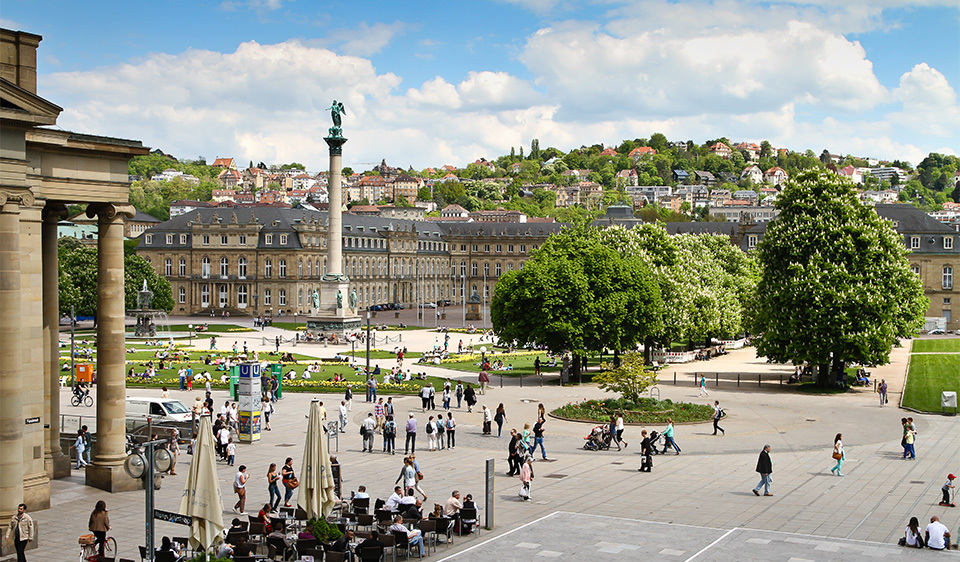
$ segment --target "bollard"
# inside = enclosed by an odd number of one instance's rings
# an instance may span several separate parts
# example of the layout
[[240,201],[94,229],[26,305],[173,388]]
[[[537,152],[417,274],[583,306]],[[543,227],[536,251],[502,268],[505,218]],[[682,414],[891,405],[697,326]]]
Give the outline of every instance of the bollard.
[[740,373],[738,373],[737,380],[737,385],[739,388],[740,384]]
[[758,374],[758,387],[762,386],[761,385],[761,375]]
[[676,370],[674,373],[674,385],[677,385],[677,379]]
[[716,373],[715,376],[715,386],[718,387],[719,385],[719,373]]
[[782,385],[783,384],[782,375],[783,374],[780,374],[779,381],[780,385]]
[[694,386],[696,387],[698,383],[697,384],[698,377],[698,373],[694,372],[693,374],[693,378]]

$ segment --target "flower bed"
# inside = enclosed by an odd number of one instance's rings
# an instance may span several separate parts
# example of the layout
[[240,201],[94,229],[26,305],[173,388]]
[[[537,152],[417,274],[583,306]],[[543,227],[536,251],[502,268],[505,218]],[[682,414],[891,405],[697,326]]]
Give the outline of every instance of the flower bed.
[[554,410],[550,413],[557,417],[570,420],[600,423],[608,423],[612,414],[623,411],[625,423],[636,424],[665,424],[668,417],[676,423],[703,422],[711,419],[714,410],[711,406],[687,403],[675,403],[668,399],[660,401],[652,399],[643,399],[638,403],[622,399],[610,399],[600,400],[585,400],[578,402],[571,402]]
[[[514,357],[525,357],[533,355],[544,355],[544,351],[515,351],[511,352],[498,353],[490,352],[485,355],[488,361],[498,360]],[[483,358],[483,353],[475,353],[452,354],[446,359],[441,360],[441,363],[477,362]]]

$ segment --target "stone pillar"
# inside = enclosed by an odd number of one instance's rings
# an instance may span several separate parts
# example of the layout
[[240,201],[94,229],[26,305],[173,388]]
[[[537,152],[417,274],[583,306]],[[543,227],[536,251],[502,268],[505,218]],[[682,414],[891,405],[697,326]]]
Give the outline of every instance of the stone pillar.
[[323,276],[325,280],[328,276],[338,276],[343,273],[342,262],[342,145],[348,140],[340,137],[325,137],[329,147],[329,166],[330,170],[328,188],[329,211],[328,216],[328,274]]
[[70,457],[62,452],[60,442],[59,337],[59,289],[58,266],[58,240],[57,223],[67,216],[67,208],[61,204],[48,202],[44,209],[41,235],[42,239],[42,296],[44,372],[44,419],[46,424],[44,465],[49,478],[61,478],[71,475]]
[[16,514],[18,504],[23,501],[23,430],[24,424],[21,401],[22,376],[20,368],[21,355],[20,248],[20,196],[0,191],[0,285],[0,519],[7,520]]
[[23,422],[23,471],[24,501],[32,509],[38,510],[50,508],[50,479],[46,472],[44,462],[46,410],[45,393],[42,282],[42,247],[41,236],[43,200],[33,204],[21,204],[20,226],[21,316],[21,403]]
[[86,484],[110,492],[137,490],[140,482],[127,476],[122,467],[125,457],[125,350],[124,319],[125,311],[123,235],[123,217],[133,218],[135,211],[132,206],[124,204],[97,204],[88,206],[87,217],[98,216],[98,284],[97,307],[97,417],[95,452],[92,465],[86,469]]

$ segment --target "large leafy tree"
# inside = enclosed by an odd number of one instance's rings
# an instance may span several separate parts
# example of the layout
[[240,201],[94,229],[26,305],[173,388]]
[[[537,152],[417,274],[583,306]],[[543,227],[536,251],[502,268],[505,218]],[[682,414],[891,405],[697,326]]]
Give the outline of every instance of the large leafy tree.
[[491,316],[494,328],[501,339],[522,344],[542,344],[554,351],[571,350],[575,356],[574,369],[579,365],[577,358],[587,351],[598,351],[607,348],[617,351],[632,349],[648,334],[659,330],[663,306],[656,280],[642,256],[624,254],[605,242],[597,228],[581,226],[551,236],[522,269],[509,272],[498,282],[491,304]]
[[808,362],[819,366],[818,382],[826,384],[846,360],[873,366],[886,363],[892,347],[899,338],[910,337],[921,327],[928,304],[918,277],[910,271],[906,250],[900,238],[889,223],[878,216],[873,208],[860,204],[851,185],[834,174],[807,171],[784,189],[777,201],[778,219],[770,224],[758,248],[758,257],[762,271],[752,315],[752,331],[758,335],[757,344],[758,354],[780,362]]
[[[97,294],[98,274],[97,267],[98,249],[92,246],[61,245],[58,250],[59,266],[59,296],[61,313],[69,313],[72,305],[78,316],[97,316]],[[147,280],[147,286],[154,294],[151,308],[169,311],[174,307],[171,285],[166,279],[156,273],[148,262],[140,256],[134,254],[124,257],[124,271],[125,307],[130,310],[137,306],[137,293],[142,289],[143,280]]]

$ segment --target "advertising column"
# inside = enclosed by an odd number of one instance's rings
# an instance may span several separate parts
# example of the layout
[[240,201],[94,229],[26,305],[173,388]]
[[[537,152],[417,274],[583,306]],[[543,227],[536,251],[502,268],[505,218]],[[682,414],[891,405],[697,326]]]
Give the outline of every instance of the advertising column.
[[239,372],[238,391],[239,413],[239,438],[241,442],[250,442],[259,441],[261,434],[261,382],[260,363],[242,363],[238,367]]

